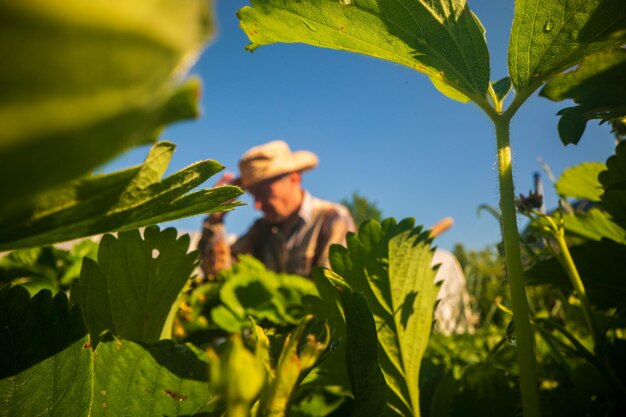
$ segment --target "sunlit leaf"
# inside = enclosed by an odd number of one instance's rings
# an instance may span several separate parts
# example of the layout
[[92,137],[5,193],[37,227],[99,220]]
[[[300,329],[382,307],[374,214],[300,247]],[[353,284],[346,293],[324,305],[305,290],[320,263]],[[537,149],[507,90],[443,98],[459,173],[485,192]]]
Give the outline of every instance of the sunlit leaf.
[[176,120],[197,116],[198,82],[181,86],[181,80],[212,33],[211,1],[191,0],[182,3],[172,0],[127,1],[123,0],[60,1],[46,0],[15,1],[0,2],[0,54],[3,58],[0,72],[0,201],[18,199],[78,177],[130,147],[154,141],[162,127]]
[[601,198],[604,209],[611,214],[613,220],[626,230],[626,142],[623,141],[616,146],[615,155],[611,156],[606,162],[607,170],[603,172],[599,175],[599,179],[605,191]]
[[195,252],[187,253],[189,246],[189,236],[185,235],[180,238],[176,237],[176,230],[171,228],[160,231],[158,227],[153,226],[145,229],[143,240],[138,230],[122,232],[116,238],[111,235],[105,235],[100,242],[97,262],[88,258],[84,259],[80,280],[72,286],[72,300],[80,304],[92,339],[96,340],[103,331],[110,330],[114,335],[130,340],[145,343],[158,341],[171,307],[194,269],[197,256]]
[[418,384],[420,364],[428,342],[432,326],[434,306],[439,287],[434,283],[435,273],[431,266],[433,256],[428,232],[419,227],[414,228],[414,220],[406,219],[397,224],[393,219],[387,219],[382,224],[372,221],[363,223],[358,234],[348,235],[348,249],[333,245],[330,256],[333,271],[343,277],[350,286],[363,294],[374,316],[380,345],[379,362],[388,386],[388,412],[404,415],[419,415],[419,391]]
[[442,1],[411,0],[399,1],[371,0],[355,0],[343,2],[336,0],[286,1],[280,0],[252,0],[252,7],[245,7],[238,12],[242,28],[252,42],[248,48],[252,50],[260,46],[277,42],[290,43],[304,43],[316,46],[360,53],[401,64],[426,74],[448,92],[454,91],[453,98],[458,99],[463,96],[471,98],[485,98],[489,82],[489,57],[482,25],[471,11],[464,0]]
[[92,355],[87,343],[88,337],[80,312],[76,306],[69,308],[65,293],[59,293],[53,298],[50,291],[42,291],[31,299],[27,291],[19,286],[14,287],[6,286],[0,289],[0,416],[88,416],[92,376],[90,367]]
[[587,162],[565,169],[561,175],[555,185],[558,194],[562,196],[567,197],[587,199],[595,202],[600,201],[600,197],[603,192],[602,186],[598,179],[598,174],[606,169],[606,164],[597,162]]
[[580,0],[558,1],[532,0],[516,0],[514,18],[509,48],[509,70],[513,84],[518,92],[538,87],[545,81],[574,65],[587,56],[605,49],[621,45],[626,41],[626,3],[622,0]]
[[143,165],[108,174],[96,175],[78,180],[34,197],[18,202],[10,202],[0,207],[0,250],[48,244],[118,230],[127,230],[198,214],[230,209],[239,203],[227,203],[242,192],[237,187],[225,186],[188,193],[224,167],[218,163],[210,160],[198,162],[166,178],[160,179],[173,153],[174,145],[167,142],[161,142],[154,145]]
[[149,346],[143,346],[129,341],[116,339],[111,341],[98,344],[94,357],[93,373],[94,377],[94,396],[89,416],[120,416],[124,415],[141,417],[180,416],[205,416],[219,405],[209,389],[207,360],[206,354],[185,345],[176,345],[170,341],[162,341]]
[[540,95],[555,101],[573,99],[579,106],[563,109],[558,114],[562,116],[559,122],[559,133],[564,144],[572,143],[576,144],[582,135],[587,121],[594,119],[609,121],[626,116],[626,50],[619,48],[598,53],[585,59],[576,70],[556,76],[541,90]]

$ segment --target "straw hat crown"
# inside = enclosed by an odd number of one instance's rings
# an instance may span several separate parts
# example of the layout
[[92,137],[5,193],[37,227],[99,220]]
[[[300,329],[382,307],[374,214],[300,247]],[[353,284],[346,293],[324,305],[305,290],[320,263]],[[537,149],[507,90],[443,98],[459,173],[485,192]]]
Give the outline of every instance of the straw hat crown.
[[260,182],[288,173],[298,171],[302,171],[314,168],[318,163],[318,157],[312,152],[303,150],[292,152],[286,142],[281,140],[276,140],[252,148],[243,155],[239,162],[240,177],[238,183],[244,188],[248,188]]

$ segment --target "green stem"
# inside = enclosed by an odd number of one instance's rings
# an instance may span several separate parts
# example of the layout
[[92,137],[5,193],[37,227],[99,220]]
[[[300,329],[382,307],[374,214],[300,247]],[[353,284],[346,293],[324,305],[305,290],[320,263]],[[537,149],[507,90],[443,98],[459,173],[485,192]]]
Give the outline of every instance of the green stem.
[[557,258],[565,270],[580,300],[584,316],[592,336],[593,344],[593,351],[597,352],[599,348],[600,333],[593,317],[593,311],[580,276],[572,258],[569,249],[562,233],[559,233],[555,236],[559,246],[561,253]]
[[522,267],[519,235],[517,227],[513,185],[509,129],[510,117],[500,117],[491,118],[495,122],[497,140],[500,196],[500,205],[502,216],[502,228],[513,313],[517,344],[517,355],[518,359],[523,412],[525,417],[537,417],[541,416],[538,383],[536,369],[536,360],[534,350],[534,336],[530,325],[528,304],[522,274]]

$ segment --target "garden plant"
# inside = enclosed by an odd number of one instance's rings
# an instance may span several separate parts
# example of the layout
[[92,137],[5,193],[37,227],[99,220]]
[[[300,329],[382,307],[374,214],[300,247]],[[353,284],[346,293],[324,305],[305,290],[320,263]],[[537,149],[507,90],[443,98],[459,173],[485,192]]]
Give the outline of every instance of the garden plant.
[[[197,278],[197,252],[190,250],[190,237],[153,225],[182,217],[237,208],[241,188],[230,186],[192,191],[223,168],[217,161],[203,160],[162,179],[176,146],[157,139],[167,124],[198,115],[199,82],[185,75],[213,33],[212,1],[83,0],[0,2],[0,125],[0,251],[13,251],[0,259],[0,416],[369,416],[546,415],[619,416],[626,410],[626,285],[623,274],[626,251],[626,145],[620,141],[626,115],[626,3],[621,0],[516,0],[509,52],[509,75],[492,83],[484,29],[464,0],[256,0],[237,14],[253,49],[274,42],[297,42],[361,53],[405,65],[429,76],[435,87],[451,99],[475,103],[495,125],[501,207],[493,210],[501,222],[504,257],[492,248],[478,253],[457,249],[482,318],[475,333],[445,336],[432,331],[438,290],[430,233],[410,219],[365,220],[344,246],[331,247],[331,269],[317,269],[310,279],[272,273],[248,256],[207,283]],[[528,98],[540,88],[540,95],[556,101],[574,99],[575,106],[561,110],[558,133],[564,144],[577,144],[589,119],[610,123],[618,140],[615,154],[605,162],[586,163],[566,170],[555,184],[561,202],[557,210],[542,214],[529,198],[514,199],[509,122]],[[92,170],[129,148],[153,143],[143,164],[110,174],[91,174]],[[88,239],[68,250],[49,247],[53,243],[103,234],[98,244]],[[519,236],[515,209],[530,219],[529,227]],[[586,212],[576,208],[580,198],[593,204]]]

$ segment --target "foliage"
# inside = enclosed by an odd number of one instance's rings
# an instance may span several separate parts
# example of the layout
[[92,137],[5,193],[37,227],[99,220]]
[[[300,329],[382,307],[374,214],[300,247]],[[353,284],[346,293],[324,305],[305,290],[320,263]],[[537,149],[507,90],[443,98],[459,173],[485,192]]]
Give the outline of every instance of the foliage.
[[[532,329],[528,317],[529,310],[522,274],[523,269],[516,221],[509,128],[511,119],[526,100],[537,89],[571,67],[596,54],[624,45],[626,41],[626,4],[621,0],[582,0],[563,2],[548,2],[540,0],[516,0],[509,49],[508,63],[510,82],[515,89],[515,96],[504,109],[504,99],[509,89],[506,77],[494,84],[490,83],[489,57],[482,25],[463,0],[438,1],[411,0],[400,2],[385,0],[354,0],[344,1],[322,0],[286,3],[279,0],[252,0],[252,7],[244,7],[238,14],[242,28],[252,42],[248,48],[253,51],[258,46],[278,42],[300,42],[312,45],[361,53],[401,64],[427,74],[438,89],[451,98],[465,102],[472,101],[481,108],[494,124],[496,135],[502,228],[517,345],[524,413],[530,416],[540,416],[540,407]],[[583,65],[579,73],[593,72],[614,80],[601,65]],[[583,132],[579,128],[574,134],[570,131],[563,135],[566,142],[572,141]],[[612,120],[624,114],[612,113],[603,115]],[[590,95],[597,98],[597,91]]]
[[83,257],[95,258],[97,254],[98,243],[87,239],[75,244],[68,250],[52,247],[38,247],[13,251],[0,258],[0,282],[23,285],[33,296],[43,289],[48,289],[55,293],[61,290],[68,290],[72,282],[79,278]]
[[355,223],[355,224],[359,225],[368,220],[382,221],[382,213],[375,202],[368,200],[367,197],[363,196],[354,191],[350,199],[344,199],[340,202],[349,209]]
[[79,416],[129,413],[138,416],[155,416],[165,414],[174,416],[200,415],[216,408],[208,389],[205,354],[190,347],[175,345],[169,341],[161,341],[151,345],[142,345],[119,339],[107,340],[93,350],[78,305],[69,307],[66,295],[60,292],[53,298],[48,290],[43,290],[31,299],[27,291],[20,286],[10,287],[0,288],[0,349],[2,353],[0,361],[0,416],[37,415],[53,416],[74,415]]

